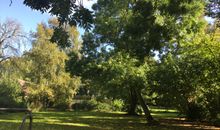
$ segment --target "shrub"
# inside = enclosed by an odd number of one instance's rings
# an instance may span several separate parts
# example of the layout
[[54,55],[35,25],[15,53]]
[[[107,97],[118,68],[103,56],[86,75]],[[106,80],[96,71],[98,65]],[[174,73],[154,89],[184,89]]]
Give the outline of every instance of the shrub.
[[72,109],[77,110],[84,110],[89,111],[94,110],[97,105],[97,101],[93,99],[89,100],[86,100],[79,103],[76,103],[72,105]]
[[121,100],[117,100],[117,99],[112,101],[110,100],[97,101],[97,100],[93,98],[90,100],[86,100],[79,103],[77,103],[73,104],[72,108],[75,110],[82,110],[91,111],[91,110],[103,112],[103,111],[106,112],[116,111],[120,111],[122,110],[124,106],[124,102]]
[[188,110],[186,111],[186,115],[188,119],[193,120],[202,120],[206,119],[207,115],[208,112],[206,108],[200,104],[198,103],[192,102],[188,104]]
[[59,110],[63,111],[68,109],[69,108],[69,104],[64,102],[62,103],[56,104],[54,107]]
[[1,101],[0,107],[24,107],[24,103],[22,101],[21,89],[17,82],[14,81],[7,78],[5,78],[3,77],[0,81],[0,103]]
[[98,102],[97,106],[95,108],[96,111],[103,112],[109,112],[113,111],[112,108],[111,104],[109,104],[105,102]]
[[123,100],[117,99],[115,100],[113,100],[112,103],[112,110],[115,111],[122,111],[124,107],[125,104],[124,104]]

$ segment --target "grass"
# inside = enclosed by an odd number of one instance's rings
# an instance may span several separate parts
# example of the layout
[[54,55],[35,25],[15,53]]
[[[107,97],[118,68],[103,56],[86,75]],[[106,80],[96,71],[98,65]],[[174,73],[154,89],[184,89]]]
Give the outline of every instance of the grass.
[[[129,116],[124,113],[114,113],[92,112],[79,112],[75,111],[77,112],[38,112],[33,114],[34,117],[33,130],[192,130],[197,128],[194,128],[182,125],[183,126],[164,125],[164,124],[157,126],[147,126],[145,120],[143,116]],[[21,123],[22,118],[24,115],[24,113],[0,113],[0,130],[18,130],[19,126]],[[157,119],[159,120],[164,119],[172,119],[176,118],[178,113],[175,111],[161,111],[158,109],[154,109],[153,112],[153,116]],[[24,130],[28,130],[27,128]]]

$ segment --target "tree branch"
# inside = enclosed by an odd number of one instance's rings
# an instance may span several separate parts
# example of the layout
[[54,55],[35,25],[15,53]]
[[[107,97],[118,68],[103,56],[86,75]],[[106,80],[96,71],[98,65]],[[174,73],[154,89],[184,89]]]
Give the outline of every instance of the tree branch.
[[14,1],[10,0],[10,2],[9,6],[11,6],[13,2]]

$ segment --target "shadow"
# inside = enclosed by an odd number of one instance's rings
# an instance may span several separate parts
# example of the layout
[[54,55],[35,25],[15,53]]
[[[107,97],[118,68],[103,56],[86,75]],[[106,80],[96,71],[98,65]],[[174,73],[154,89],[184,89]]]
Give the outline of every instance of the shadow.
[[[170,119],[170,118],[167,119],[162,116],[161,118],[157,118],[161,124],[157,126],[147,126],[146,123],[147,123],[144,117],[145,116],[131,116],[127,115],[124,113],[115,113],[93,112],[80,112],[77,111],[73,112],[42,112],[34,113],[33,128],[33,130],[193,130],[214,128],[213,130],[218,127],[216,127],[198,124],[194,124],[191,122],[180,120],[174,118]],[[10,113],[6,115],[0,115],[0,130],[14,130],[18,129],[19,126],[21,121],[22,114],[16,114]]]

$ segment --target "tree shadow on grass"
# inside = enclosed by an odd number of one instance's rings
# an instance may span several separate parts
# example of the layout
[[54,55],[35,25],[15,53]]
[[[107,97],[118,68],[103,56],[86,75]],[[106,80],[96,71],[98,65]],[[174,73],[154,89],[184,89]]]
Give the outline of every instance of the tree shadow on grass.
[[[64,126],[64,125],[79,124],[87,126],[86,130],[93,130],[97,129],[106,130],[145,130],[145,129],[150,130],[191,130],[197,129],[190,126],[184,125],[181,126],[168,124],[162,124],[158,126],[147,126],[146,123],[145,118],[142,116],[129,116],[125,114],[113,113],[92,112],[69,112],[61,113],[54,112],[56,113],[51,112],[47,113],[43,112],[45,113],[40,113],[36,114],[36,118],[40,116],[37,114],[43,114],[44,117],[47,117],[48,120],[47,123],[51,124]],[[55,122],[50,122],[50,121],[54,121]]]
[[[145,118],[142,116],[129,116],[123,113],[113,113],[93,112],[40,112],[32,114],[34,115],[33,126],[33,130],[192,130],[201,129],[201,127],[195,127],[194,124],[190,124],[186,122],[184,123],[185,122],[172,121],[172,119],[165,119],[162,115],[161,117],[163,118],[157,118],[161,123],[161,125],[155,126],[147,126]],[[0,115],[0,130],[17,130],[21,122],[22,114],[17,114],[11,113],[13,114],[4,115]]]

